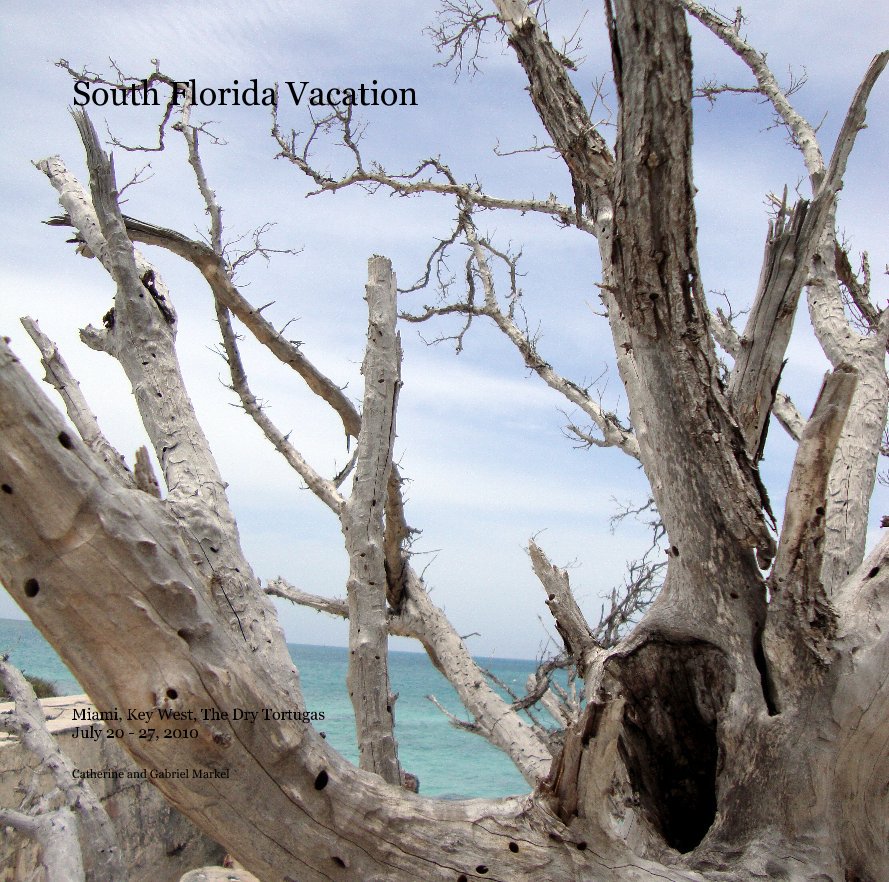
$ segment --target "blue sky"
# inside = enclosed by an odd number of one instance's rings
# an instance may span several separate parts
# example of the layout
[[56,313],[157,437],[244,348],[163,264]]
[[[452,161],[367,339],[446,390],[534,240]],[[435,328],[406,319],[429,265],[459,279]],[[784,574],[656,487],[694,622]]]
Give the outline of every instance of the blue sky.
[[[560,163],[542,154],[497,159],[492,147],[521,148],[543,134],[524,91],[524,76],[509,50],[492,41],[477,77],[457,79],[443,68],[423,28],[433,21],[435,4],[257,2],[248,10],[236,3],[114,3],[114,16],[42,0],[4,3],[1,95],[6,115],[0,169],[4,237],[0,257],[0,330],[38,377],[38,359],[17,318],[28,312],[59,343],[112,441],[129,455],[144,440],[121,373],[111,361],[78,343],[76,328],[101,321],[114,289],[95,262],[76,258],[63,233],[40,224],[58,209],[54,192],[29,162],[57,152],[84,179],[81,149],[66,108],[74,101],[73,82],[51,63],[59,57],[106,73],[109,57],[128,73],[143,75],[155,57],[169,74],[219,88],[256,77],[261,85],[304,79],[326,87],[378,82],[417,90],[418,108],[368,108],[364,151],[394,172],[412,167],[420,158],[439,154],[463,181],[478,177],[492,194],[570,198],[569,178]],[[396,453],[410,482],[408,520],[424,532],[416,547],[434,598],[447,611],[476,654],[532,657],[553,630],[523,547],[534,533],[555,562],[569,564],[577,595],[593,619],[601,596],[621,579],[624,560],[645,548],[645,531],[628,524],[612,535],[608,524],[615,502],[644,500],[646,483],[635,464],[616,451],[577,451],[561,436],[564,403],[532,376],[496,331],[477,323],[459,357],[450,346],[427,347],[412,326],[402,328],[405,356]],[[268,244],[302,252],[250,264],[241,277],[254,303],[276,302],[266,316],[290,325],[309,357],[360,401],[366,259],[375,252],[391,256],[402,284],[416,279],[437,236],[445,236],[455,210],[447,201],[345,192],[306,200],[307,180],[275,156],[267,110],[240,107],[203,110],[229,144],[203,149],[207,170],[221,202],[230,238],[275,220]],[[179,349],[189,387],[227,480],[246,549],[262,579],[281,574],[308,591],[342,595],[347,567],[338,524],[264,443],[222,384],[209,292],[197,273],[163,253],[148,252],[169,285],[180,316]],[[726,290],[736,306],[746,305],[757,281],[767,218],[764,196],[804,180],[803,162],[755,99],[728,96],[713,109],[697,104],[695,171],[702,266],[707,290]],[[889,45],[889,13],[876,2],[827,2],[746,3],[747,32],[780,78],[806,70],[809,84],[793,100],[820,128],[823,149],[829,153],[850,98],[871,56]],[[486,214],[478,218],[483,230],[523,251],[525,305],[544,354],[560,372],[580,382],[597,379],[612,360],[608,326],[595,314],[597,257],[593,240],[541,218]],[[880,273],[889,260],[886,220],[889,82],[876,87],[840,200],[840,223],[856,250],[869,249],[877,293],[885,302],[889,287]],[[346,456],[339,424],[275,361],[246,343],[245,358],[255,391],[270,402],[270,413],[318,470],[333,475]],[[150,160],[154,177],[131,192],[126,212],[192,235],[206,222],[177,138],[164,155],[114,154],[121,181]],[[807,413],[826,366],[801,314],[785,374],[785,387]],[[586,98],[611,63],[596,3],[581,24],[586,61],[574,79]],[[749,76],[721,44],[695,26],[696,76],[749,84]],[[344,644],[346,627],[313,613],[281,608],[290,641]],[[122,139],[150,139],[155,119],[149,107],[91,111],[99,128],[106,121]],[[794,450],[777,429],[770,433],[764,472],[778,508]],[[554,2],[549,5],[553,33],[572,33],[583,14],[583,3]],[[613,368],[601,383],[604,403],[622,409],[620,382]],[[318,164],[337,169],[343,154],[319,148]],[[306,122],[283,105],[283,121],[298,128]],[[21,615],[11,600],[2,596],[0,615]],[[405,307],[433,300],[429,292],[411,295]],[[875,519],[886,509],[887,493],[878,489]],[[449,329],[442,325],[422,331],[430,337]]]

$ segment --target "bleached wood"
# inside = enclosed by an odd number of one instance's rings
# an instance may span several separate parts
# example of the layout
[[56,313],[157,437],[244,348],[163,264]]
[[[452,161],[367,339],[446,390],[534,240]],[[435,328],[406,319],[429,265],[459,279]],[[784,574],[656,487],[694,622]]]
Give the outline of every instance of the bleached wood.
[[[400,609],[388,615],[389,634],[413,638],[421,643],[435,667],[448,679],[474,721],[475,731],[507,754],[531,786],[535,786],[547,774],[552,760],[550,750],[534,731],[489,684],[465,644],[444,613],[430,600],[421,580],[409,565],[405,572],[406,579],[404,599]],[[267,591],[301,605],[343,618],[348,617],[348,604],[345,600],[325,598],[295,589],[281,578],[269,581]]]
[[[67,862],[76,846],[78,859],[70,864],[73,870],[86,853],[89,870],[89,882],[124,882],[126,875],[117,836],[108,814],[87,782],[73,776],[74,765],[63,752],[47,728],[45,716],[32,688],[20,671],[0,657],[0,677],[16,707],[11,720],[4,720],[4,728],[19,737],[24,747],[38,758],[41,768],[50,773],[65,802],[63,811],[48,813],[50,817],[35,816],[32,836],[42,844],[44,864],[62,860],[61,866],[50,870],[50,877],[69,868]],[[48,837],[60,837],[60,843],[48,843]],[[75,840],[73,845],[67,841],[72,834]],[[59,858],[53,856],[57,851],[65,857]]]
[[136,452],[134,470],[133,474],[136,485],[139,489],[157,498],[161,498],[160,486],[150,459],[147,448],[143,444]]
[[[827,503],[823,579],[826,590],[831,593],[852,573],[861,561],[865,551],[871,494],[875,479],[889,400],[889,389],[885,368],[885,349],[889,331],[889,316],[884,312],[871,336],[862,336],[851,327],[844,310],[837,274],[835,218],[831,213],[811,267],[807,296],[810,319],[824,353],[835,367],[844,363],[856,364],[860,378],[838,447],[830,477]],[[874,56],[853,98],[836,141],[828,175],[835,169],[842,175],[858,133],[865,125],[867,103],[875,84],[889,62],[889,50]]]
[[[0,342],[0,479],[14,490],[0,496],[0,577],[45,635],[70,633],[64,644],[56,641],[62,656],[99,707],[170,708],[302,708],[296,693],[285,694],[266,667],[257,665],[250,647],[231,633],[209,595],[206,578],[190,559],[178,528],[158,499],[114,485],[84,445],[59,442],[65,425],[5,345]],[[224,841],[238,860],[266,882],[321,882],[342,869],[367,882],[448,882],[488,866],[486,877],[506,882],[570,879],[579,870],[610,882],[618,882],[631,867],[640,880],[701,880],[700,875],[683,868],[666,869],[629,851],[619,840],[601,840],[580,852],[577,836],[554,820],[544,804],[528,797],[499,800],[437,801],[422,798],[348,765],[307,725],[271,724],[261,736],[245,721],[199,722],[199,738],[147,741],[125,736],[120,743],[144,768],[228,768],[229,782],[158,780],[165,797],[207,832]],[[121,575],[115,582],[102,579],[109,570]],[[54,505],[48,512],[41,503],[51,496]],[[510,841],[520,844],[518,853],[506,847]],[[558,829],[559,842],[548,835]]]
[[743,38],[737,29],[717,12],[692,0],[678,0],[684,8],[723,41],[751,70],[763,95],[770,101],[779,117],[791,133],[803,156],[810,176],[816,178],[824,172],[824,162],[814,128],[792,105],[767,64],[765,54],[758,51]]
[[[441,668],[452,682],[469,710],[480,721],[484,732],[509,754],[525,777],[533,784],[546,773],[551,757],[546,747],[485,681],[480,670],[447,618],[430,601],[420,585],[412,608],[420,606],[429,623],[419,638],[435,664]],[[360,418],[357,411],[339,387],[320,373],[302,353],[273,328],[239,293],[211,249],[174,232],[126,218],[128,234],[148,244],[158,244],[190,260],[202,271],[219,301],[228,308],[283,362],[293,367],[313,390],[340,415],[347,434],[357,437],[360,430]],[[406,570],[403,575],[403,583],[421,585],[416,575]]]
[[575,197],[575,210],[578,217],[585,211],[592,219],[598,215],[598,196],[609,192],[614,168],[614,158],[605,140],[591,123],[584,103],[570,79],[562,55],[557,52],[525,0],[494,0],[499,16],[510,34],[510,41],[519,61],[528,77],[530,97],[540,118],[571,173]]
[[[814,667],[830,665],[837,616],[825,590],[822,578],[826,498],[830,471],[858,378],[857,372],[850,366],[841,366],[827,377],[798,447],[787,496],[780,543],[769,581],[771,597],[766,635],[766,649],[782,659],[774,667],[780,702],[795,700]],[[782,651],[775,648],[776,644],[788,644]]]
[[766,424],[774,401],[799,297],[811,273],[811,264],[820,243],[827,235],[833,240],[833,208],[858,131],[863,127],[867,100],[876,81],[889,59],[889,53],[883,53],[874,59],[851,104],[827,169],[814,177],[815,196],[811,204],[801,200],[787,215],[783,202],[777,217],[770,225],[758,289],[738,351],[729,384],[729,393],[749,454],[755,459],[761,458]]
[[255,422],[272,445],[305,482],[309,489],[336,514],[341,512],[344,501],[333,482],[323,477],[313,468],[279,428],[271,420],[250,389],[228,309],[216,299],[216,313],[222,336],[224,350],[232,381],[232,387],[239,397],[242,406]]
[[601,434],[601,438],[586,436],[593,446],[616,447],[635,459],[639,459],[639,445],[633,433],[621,424],[616,415],[608,411],[585,389],[559,374],[540,356],[534,343],[527,333],[521,330],[510,313],[504,313],[497,301],[493,274],[487,254],[472,223],[466,222],[466,239],[472,249],[481,279],[484,293],[484,306],[478,309],[478,313],[489,317],[520,353],[527,367],[535,372],[549,387],[562,395],[571,404],[577,407],[591,419]]
[[389,682],[386,613],[387,582],[385,564],[383,515],[391,467],[400,376],[401,349],[395,326],[397,316],[395,279],[390,260],[376,255],[369,260],[366,293],[369,319],[367,348],[362,369],[365,383],[362,418],[352,492],[342,509],[341,522],[350,564],[347,592],[349,611],[349,659],[347,685],[355,713],[360,768],[378,773],[389,783],[398,784],[401,780],[394,730],[393,699]]
[[[632,634],[590,659],[586,681],[587,703],[544,782],[532,770],[549,766],[510,708],[487,698],[465,646],[406,565],[391,615],[422,639],[435,663],[456,683],[480,731],[507,750],[537,789],[525,799],[444,803],[419,799],[343,763],[310,728],[275,726],[261,738],[242,726],[219,724],[199,745],[129,746],[147,762],[194,762],[223,754],[252,789],[161,784],[168,796],[223,839],[265,881],[349,878],[376,881],[490,879],[500,882],[654,879],[733,880],[778,879],[860,882],[889,877],[886,782],[889,758],[884,732],[889,706],[886,542],[829,596],[818,583],[827,568],[819,503],[843,455],[843,427],[853,426],[858,408],[846,371],[838,368],[803,435],[779,548],[772,603],[752,552],[766,565],[774,552],[765,497],[730,396],[725,394],[698,271],[691,157],[691,63],[685,18],[678,1],[614,0],[605,5],[620,109],[614,162],[610,170],[563,64],[528,3],[505,0],[497,4],[511,44],[522,59],[536,107],[572,176],[577,227],[595,229],[603,265],[602,291],[642,462],[669,536],[669,562],[664,590]],[[0,357],[0,479],[13,491],[0,496],[0,572],[47,632],[71,637],[66,656],[107,701],[168,695],[152,678],[161,672],[183,686],[183,700],[198,706],[275,701],[282,685],[233,634],[206,573],[187,557],[188,538],[159,501],[115,486],[85,451],[62,443],[50,412],[28,405],[30,386]],[[157,669],[141,671],[137,648],[116,637],[98,649],[96,618],[99,608],[150,647]],[[839,181],[853,133],[846,125],[830,169],[813,171],[816,203],[821,179]],[[79,631],[52,605],[61,584],[84,620]],[[395,526],[391,555],[403,554],[403,509],[387,505]],[[36,507],[16,489],[27,474],[34,497],[57,504]],[[149,531],[156,547],[148,567],[142,531]],[[859,387],[872,367],[845,355],[860,374]],[[349,181],[319,180],[320,189],[338,189]],[[395,503],[401,488],[389,481],[384,493]],[[109,570],[126,578],[99,582]],[[472,18],[474,5],[453,4]],[[833,247],[831,218],[824,225]]]
[[797,203],[788,215],[782,210],[770,225],[758,289],[737,353],[729,382],[729,392],[750,456],[757,459],[761,457],[764,430],[774,403],[787,345],[790,339],[797,303],[805,280],[803,276],[822,232],[806,224],[810,205],[804,200]]
[[227,613],[230,627],[253,645],[283,683],[297,675],[272,608],[260,590],[240,547],[237,526],[226,497],[225,486],[186,389],[174,347],[176,321],[168,290],[156,270],[132,247],[117,202],[113,168],[85,114],[75,115],[84,140],[91,177],[92,201],[56,156],[36,164],[58,192],[61,204],[83,239],[117,284],[112,327],[82,332],[85,341],[115,357],[131,382],[137,407],[162,469],[167,489],[166,503],[186,529],[197,561],[215,576],[212,585],[219,604]]
[[533,539],[528,546],[533,570],[547,593],[546,603],[552,614],[558,631],[564,643],[566,651],[577,660],[579,676],[584,676],[589,660],[588,656],[595,648],[592,632],[572,593],[567,572],[553,565]]
[[219,867],[205,867],[189,871],[180,878],[179,882],[260,882],[257,877],[245,870]]
[[[772,406],[772,412],[776,418],[791,438],[795,441],[799,441],[806,422],[794,403],[786,393],[777,390]],[[710,314],[710,322],[713,333],[714,339],[726,352],[734,358],[738,355],[741,346],[739,334],[732,325],[727,316],[718,311]]]
[[30,317],[22,317],[21,323],[41,353],[41,362],[46,372],[45,380],[56,389],[64,402],[67,414],[83,439],[106,463],[111,471],[127,486],[133,486],[134,474],[128,468],[122,455],[114,448],[103,434],[96,418],[89,406],[76,379],[71,373],[57,346],[41,330],[37,322]]
[[44,871],[45,882],[86,882],[77,831],[77,820],[71,809],[65,808],[35,816],[0,807],[0,825],[10,827],[35,841],[40,849],[40,866]]

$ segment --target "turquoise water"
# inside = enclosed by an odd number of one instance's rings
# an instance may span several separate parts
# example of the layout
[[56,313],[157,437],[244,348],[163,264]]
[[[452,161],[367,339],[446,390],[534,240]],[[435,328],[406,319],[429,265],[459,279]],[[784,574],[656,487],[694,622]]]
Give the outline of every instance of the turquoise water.
[[[449,798],[494,797],[526,792],[529,788],[510,761],[481,738],[454,728],[425,696],[432,694],[450,711],[465,718],[455,691],[422,653],[392,652],[390,656],[390,676],[393,690],[399,694],[395,709],[401,766],[419,777],[422,794]],[[346,688],[347,650],[337,647],[288,644],[299,670],[308,709],[325,712],[325,720],[315,725],[326,734],[329,742],[354,763],[357,759],[352,711]],[[83,691],[56,654],[30,622],[0,619],[0,653],[8,653],[12,662],[27,673],[53,680],[61,694]],[[535,665],[533,661],[483,658],[479,661],[521,695],[522,687]]]

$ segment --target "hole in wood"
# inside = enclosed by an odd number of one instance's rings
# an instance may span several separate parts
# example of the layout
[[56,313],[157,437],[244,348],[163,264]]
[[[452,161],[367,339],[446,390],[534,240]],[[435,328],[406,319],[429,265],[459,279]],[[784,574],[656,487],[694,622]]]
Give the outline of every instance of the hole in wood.
[[341,858],[337,856],[333,856],[332,859],[334,863],[338,866],[342,868],[346,867],[345,861]]
[[657,641],[648,643],[621,663],[619,675],[626,699],[623,715],[623,732],[618,745],[642,811],[667,845],[685,854],[699,844],[714,821],[716,812],[716,773],[719,750],[717,735],[717,716],[735,688],[734,676],[722,653],[712,645],[702,641],[678,644]]
[[457,879],[457,882],[468,882],[467,877],[465,874],[460,874]]
[[511,852],[516,853],[519,851],[519,847],[517,843],[513,842],[510,842],[508,847]]
[[329,775],[323,768],[318,774],[314,782],[314,788],[319,791],[324,789],[327,785],[329,781]]
[[178,697],[178,693],[176,689],[172,688],[168,688],[166,691],[166,695],[168,699],[174,700]]
[[878,575],[880,571],[880,567],[876,566],[870,570],[867,576],[868,579],[871,579]]
[[0,488],[5,493],[11,495],[13,492],[13,488],[9,485],[4,483]]
[[57,437],[60,444],[66,449],[73,449],[73,443],[71,438],[66,431],[61,431]]
[[24,583],[24,592],[26,597],[31,598],[35,597],[40,592],[40,586],[38,580],[31,578]]
[[476,872],[482,875],[486,874],[488,871],[488,867],[485,865],[478,865],[476,868]]
[[588,847],[586,842],[585,841],[581,841],[577,843],[576,844],[576,848],[580,851],[585,851]]

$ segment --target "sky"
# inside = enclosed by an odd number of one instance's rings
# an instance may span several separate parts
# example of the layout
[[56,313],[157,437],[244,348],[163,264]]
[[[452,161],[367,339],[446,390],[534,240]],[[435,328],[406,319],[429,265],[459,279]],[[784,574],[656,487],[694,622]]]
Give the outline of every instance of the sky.
[[[17,320],[28,313],[60,347],[111,441],[130,456],[146,440],[119,366],[80,344],[76,329],[102,320],[114,288],[100,267],[75,255],[64,231],[40,223],[59,211],[54,191],[30,162],[55,153],[85,182],[83,155],[69,112],[75,84],[53,61],[108,74],[110,59],[129,75],[146,75],[155,57],[170,76],[214,88],[303,80],[327,88],[372,83],[416,90],[418,107],[365,108],[363,152],[392,171],[409,170],[425,157],[440,156],[462,181],[479,180],[492,195],[572,198],[567,173],[548,153],[496,156],[546,139],[524,87],[525,77],[508,47],[495,38],[484,45],[479,74],[454,79],[423,30],[435,21],[436,4],[259,1],[255,3],[115,2],[114,17],[70,3],[4,2],[0,94],[6,117],[0,154],[3,241],[0,247],[0,331],[36,377],[42,376],[38,356]],[[610,518],[622,504],[645,502],[648,486],[637,464],[617,450],[577,450],[561,431],[574,410],[524,369],[519,356],[494,328],[476,322],[456,355],[453,345],[427,343],[456,331],[455,323],[400,328],[405,352],[395,454],[407,479],[408,523],[421,530],[415,560],[433,594],[477,656],[536,658],[555,634],[525,550],[532,535],[557,564],[569,567],[576,595],[594,622],[604,596],[622,582],[625,561],[645,552],[645,525],[625,522],[612,532]],[[455,208],[441,197],[402,199],[354,190],[306,198],[310,182],[276,154],[267,109],[241,106],[195,111],[227,144],[203,144],[205,167],[223,210],[228,240],[273,221],[266,244],[299,253],[254,259],[238,277],[244,292],[278,327],[286,323],[310,359],[360,403],[366,316],[363,295],[367,257],[381,253],[392,258],[401,286],[415,281],[436,241],[448,234]],[[342,597],[348,567],[338,523],[268,445],[225,387],[210,293],[198,273],[167,253],[144,249],[169,286],[180,320],[178,351],[190,393],[224,474],[248,556],[261,579],[283,576],[306,591]],[[749,96],[725,96],[713,107],[695,103],[695,171],[702,274],[708,292],[725,292],[737,309],[748,305],[758,277],[767,220],[766,195],[788,188],[807,194],[803,163],[765,107]],[[597,255],[593,239],[539,217],[484,214],[478,222],[499,246],[522,251],[520,280],[530,327],[539,332],[539,351],[565,376],[598,389],[606,406],[625,412],[606,321],[597,314]],[[815,124],[828,155],[855,87],[873,54],[889,45],[889,14],[881,3],[757,2],[745,4],[745,32],[781,80],[806,74],[807,84],[792,100]],[[889,83],[884,76],[871,97],[867,129],[859,137],[840,202],[839,222],[854,251],[869,250],[878,301],[886,301],[889,112]],[[245,340],[244,355],[252,386],[294,444],[320,472],[333,476],[348,458],[338,421],[275,360]],[[197,236],[208,224],[179,139],[171,132],[163,154],[114,153],[119,182],[150,162],[147,181],[127,191],[126,213]],[[587,101],[602,75],[609,93],[610,58],[599,3],[550,2],[550,30],[555,35],[581,34],[583,62],[573,79]],[[789,352],[783,387],[808,414],[827,366],[801,313]],[[694,25],[695,78],[750,85],[750,76],[721,43]],[[280,619],[291,642],[345,645],[346,624],[282,603]],[[96,127],[135,144],[154,137],[155,109],[88,107]],[[779,512],[794,449],[779,430],[771,431],[762,472]],[[342,171],[347,157],[331,143],[317,144],[318,166]],[[304,130],[307,118],[282,101],[282,123]],[[435,302],[436,291],[404,295],[402,309]],[[874,531],[889,499],[880,487],[873,506]],[[1,594],[0,616],[22,617],[12,599]],[[450,265],[457,277],[465,254],[457,247]],[[614,110],[613,89],[596,119]],[[393,648],[418,649],[400,638]]]

